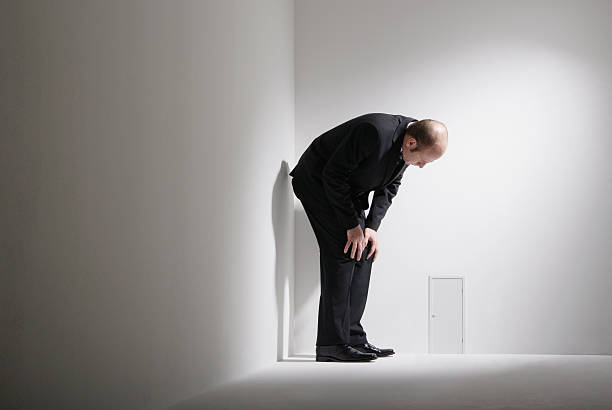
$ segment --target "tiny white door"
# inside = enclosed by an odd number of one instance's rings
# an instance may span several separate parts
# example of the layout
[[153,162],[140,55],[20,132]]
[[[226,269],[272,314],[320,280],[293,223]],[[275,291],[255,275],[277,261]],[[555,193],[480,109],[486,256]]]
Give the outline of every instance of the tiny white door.
[[451,354],[463,353],[463,277],[453,276],[429,276],[429,353],[453,353]]

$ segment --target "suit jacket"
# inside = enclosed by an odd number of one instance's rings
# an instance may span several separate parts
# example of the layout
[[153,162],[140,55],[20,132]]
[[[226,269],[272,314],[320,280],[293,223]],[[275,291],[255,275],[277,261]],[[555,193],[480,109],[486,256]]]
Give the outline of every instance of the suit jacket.
[[399,188],[404,171],[408,165],[401,158],[401,148],[407,124],[417,120],[407,116],[381,113],[367,113],[349,120],[318,136],[303,153],[290,175],[306,185],[316,194],[324,193],[333,208],[338,220],[345,229],[351,229],[359,224],[359,214],[370,206],[368,198],[370,192],[374,191],[371,207],[365,223],[366,227],[377,230]]

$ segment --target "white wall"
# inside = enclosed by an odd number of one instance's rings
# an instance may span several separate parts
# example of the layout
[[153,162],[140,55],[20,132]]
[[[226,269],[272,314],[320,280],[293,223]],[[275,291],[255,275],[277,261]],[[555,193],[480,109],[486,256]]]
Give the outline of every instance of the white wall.
[[[466,279],[466,353],[612,353],[612,298],[612,214],[610,107],[612,100],[612,30],[609,24],[612,13],[611,2],[367,1],[296,1],[296,159],[314,138],[338,123],[366,112],[385,112],[442,120],[449,128],[449,145],[445,157],[421,169],[408,167],[400,191],[379,230],[380,256],[374,265],[364,324],[371,343],[395,347],[398,352],[423,353],[427,351],[427,276],[431,274],[463,274]],[[319,285],[317,242],[298,202],[296,228],[295,353],[314,353]]]
[[293,200],[286,173],[294,152],[293,1],[280,0],[261,1],[132,1],[128,2],[36,1],[4,3],[2,10],[2,111],[3,127],[0,154],[2,192],[1,245],[2,332],[3,408],[162,408],[199,393],[208,386],[262,367],[277,360],[278,314],[293,261]]

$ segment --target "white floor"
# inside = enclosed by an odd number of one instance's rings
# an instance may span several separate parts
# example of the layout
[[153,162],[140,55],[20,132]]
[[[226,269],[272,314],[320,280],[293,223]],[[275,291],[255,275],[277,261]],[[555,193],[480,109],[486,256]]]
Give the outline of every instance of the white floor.
[[575,410],[612,409],[612,356],[582,355],[396,355],[371,362],[359,363],[315,362],[313,357],[298,358],[277,363],[262,371],[214,389],[177,405],[173,409],[411,409],[570,409]]

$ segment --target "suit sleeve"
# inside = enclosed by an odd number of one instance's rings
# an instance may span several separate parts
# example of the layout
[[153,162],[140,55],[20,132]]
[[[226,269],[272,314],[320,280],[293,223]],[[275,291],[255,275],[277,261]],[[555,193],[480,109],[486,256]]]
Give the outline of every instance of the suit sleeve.
[[387,211],[391,204],[393,199],[397,194],[405,168],[397,177],[386,186],[380,189],[374,191],[371,206],[366,219],[365,227],[370,228],[377,231]]
[[373,125],[366,123],[361,123],[345,136],[330,157],[322,171],[323,187],[340,224],[347,230],[353,228],[359,224],[359,218],[350,196],[351,192],[348,180],[351,173],[364,159],[378,151],[380,144],[378,132]]

